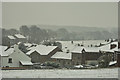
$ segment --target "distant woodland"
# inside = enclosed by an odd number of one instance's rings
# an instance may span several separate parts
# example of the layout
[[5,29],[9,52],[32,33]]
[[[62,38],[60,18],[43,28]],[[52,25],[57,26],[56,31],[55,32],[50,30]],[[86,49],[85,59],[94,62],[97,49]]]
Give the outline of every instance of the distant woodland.
[[4,37],[9,36],[7,35],[11,35],[18,34],[18,33],[24,35],[26,37],[27,37],[28,42],[33,43],[39,43],[44,40],[49,40],[53,39],[58,40],[68,41],[73,40],[104,40],[110,38],[115,38],[116,40],[118,33],[117,35],[118,31],[117,33],[117,28],[115,29],[107,29],[92,27],[81,27],[65,26],[60,27],[56,26],[42,25],[37,26],[39,25],[33,25],[29,26],[25,25],[23,25],[18,29],[20,30],[12,29],[6,29],[2,28],[1,31],[2,29],[2,41],[4,41]]

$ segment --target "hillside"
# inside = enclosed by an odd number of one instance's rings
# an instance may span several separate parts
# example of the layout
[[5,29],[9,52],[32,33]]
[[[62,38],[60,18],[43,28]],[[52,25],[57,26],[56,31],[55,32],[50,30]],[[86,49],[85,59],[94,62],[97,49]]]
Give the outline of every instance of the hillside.
[[[49,29],[55,31],[56,31],[62,28],[63,29],[64,28],[65,29],[70,33],[72,33],[67,36],[72,36],[71,40],[72,39],[78,40],[81,39],[104,39],[113,38],[117,38],[118,36],[118,31],[117,30],[119,29],[115,28],[108,28],[110,27],[106,28],[102,28],[94,27],[78,26],[63,26],[49,25],[39,25],[37,26],[43,29]],[[62,35],[59,33],[61,36],[64,36],[64,34]]]

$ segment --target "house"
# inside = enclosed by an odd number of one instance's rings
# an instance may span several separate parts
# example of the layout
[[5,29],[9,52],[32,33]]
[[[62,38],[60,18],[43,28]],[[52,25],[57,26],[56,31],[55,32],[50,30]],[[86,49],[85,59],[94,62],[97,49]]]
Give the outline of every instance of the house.
[[56,46],[50,46],[40,45],[36,45],[38,46],[34,46],[31,48],[30,49],[26,54],[31,58],[33,63],[43,63],[47,61],[50,61],[51,60],[51,56],[53,56],[56,52],[61,51],[59,50],[61,49]]
[[1,67],[20,67],[31,68],[33,64],[32,65],[31,59],[32,58],[30,58],[20,50],[18,48],[18,44],[17,46],[15,43],[14,48],[10,48],[12,47],[8,48],[7,46],[0,46],[1,52],[0,51],[1,55],[0,53],[1,57]]
[[27,40],[28,39],[24,36],[20,34],[15,34],[14,37],[15,37],[17,42],[26,42]]
[[29,43],[23,43],[26,47],[30,47],[34,44]]
[[118,42],[118,50],[116,50],[117,56],[117,67],[120,67],[120,42]]
[[13,36],[9,35],[7,36],[3,36],[2,43],[4,46],[10,46],[16,43],[16,38]]
[[8,37],[9,44],[12,45],[16,43],[16,38],[13,36],[10,35],[6,37]]
[[120,67],[120,50],[119,48],[117,52],[116,50],[117,54],[117,66]]
[[26,42],[27,41],[26,37],[22,36],[24,35],[19,34],[16,34],[12,35],[4,36],[2,42],[3,45],[10,46],[15,44],[19,42]]
[[52,59],[52,61],[60,64],[60,67],[68,67],[72,66],[71,62],[72,58],[70,51],[69,53],[67,52],[57,52],[51,57]]
[[103,46],[99,47],[100,51],[103,53],[107,53],[107,54],[112,56],[112,61],[116,61],[117,59],[117,52],[116,52],[118,49],[118,42],[116,41],[114,42],[112,42]]
[[114,50],[118,49],[118,42],[116,41],[114,42],[112,42],[99,47],[100,50],[105,51],[116,51]]
[[71,51],[72,55],[72,65],[76,65],[87,64],[91,64],[92,63],[97,64],[97,59],[102,55],[99,50],[99,48],[95,47],[81,47],[79,46],[75,48]]

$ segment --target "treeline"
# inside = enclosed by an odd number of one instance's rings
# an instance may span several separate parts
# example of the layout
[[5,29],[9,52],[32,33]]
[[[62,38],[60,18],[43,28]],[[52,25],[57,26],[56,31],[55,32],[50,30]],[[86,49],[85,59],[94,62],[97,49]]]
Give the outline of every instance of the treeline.
[[19,30],[13,29],[2,29],[2,40],[4,44],[6,40],[5,41],[5,37],[9,36],[7,35],[21,34],[25,36],[27,38],[28,42],[33,43],[37,43],[38,45],[41,41],[46,40],[71,40],[72,35],[73,37],[73,39],[76,34],[68,32],[67,29],[61,28],[55,31],[53,31],[51,27],[51,29],[42,29],[39,27],[35,25],[31,25],[29,28],[27,25],[24,25],[20,27]]
[[[20,34],[24,35],[27,38],[28,42],[33,43],[37,43],[38,45],[41,41],[46,40],[54,40],[52,39],[57,40],[69,41],[72,40],[101,40],[105,39],[103,40],[110,38],[117,38],[117,34],[111,33],[108,31],[104,30],[90,31],[90,29],[85,31],[86,30],[82,30],[82,28],[79,28],[79,31],[75,32],[71,32],[67,30],[69,29],[61,28],[60,28],[56,30],[52,29],[53,28],[52,26],[50,30],[50,28],[48,29],[44,29],[39,27],[41,26],[33,25],[32,25],[28,27],[27,25],[23,25],[18,29],[20,30],[12,29],[2,29],[2,41],[5,42],[5,37],[9,35]],[[74,26],[73,29],[75,29]]]
[[28,25],[24,25],[20,27],[19,30],[13,29],[5,30],[7,29],[2,29],[2,38],[4,42],[4,38],[9,35],[20,34],[24,35],[27,39],[29,41],[27,42],[33,43],[37,43],[38,45],[41,41],[46,40],[50,40],[50,39],[55,37],[56,35],[56,33],[54,31],[50,30],[41,29],[35,25],[33,25],[30,27],[26,26]]

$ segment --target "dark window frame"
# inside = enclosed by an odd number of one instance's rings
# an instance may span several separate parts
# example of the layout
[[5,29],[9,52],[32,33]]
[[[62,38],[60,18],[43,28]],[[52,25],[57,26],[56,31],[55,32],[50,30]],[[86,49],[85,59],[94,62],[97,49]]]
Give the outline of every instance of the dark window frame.
[[10,59],[9,57],[8,62],[8,63],[12,63],[13,62],[11,57]]

